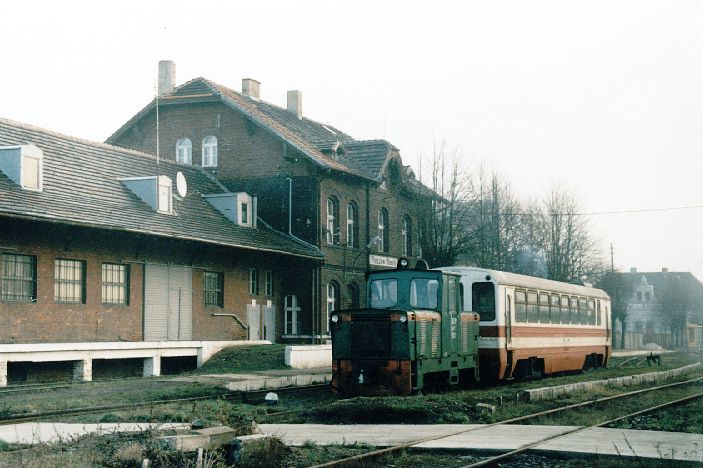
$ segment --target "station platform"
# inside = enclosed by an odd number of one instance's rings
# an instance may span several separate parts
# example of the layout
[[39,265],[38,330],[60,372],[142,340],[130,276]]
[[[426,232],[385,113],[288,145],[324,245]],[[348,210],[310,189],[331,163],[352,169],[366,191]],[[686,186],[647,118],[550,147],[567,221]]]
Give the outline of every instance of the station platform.
[[248,391],[271,390],[292,387],[299,387],[308,385],[330,383],[332,376],[331,367],[323,367],[319,368],[264,370],[260,371],[251,371],[246,373],[226,374],[208,374],[176,376],[173,380],[192,381],[213,384],[224,385],[228,390],[244,392]]
[[[543,439],[576,430],[577,426],[501,425],[481,429],[484,425],[363,425],[283,424],[261,424],[260,428],[263,433],[281,438],[286,445],[300,446],[311,441],[319,445],[348,444],[360,443],[380,447],[394,446],[423,438],[436,437],[469,429],[470,431],[448,437],[444,437],[412,446],[412,448],[433,450],[442,449],[493,451],[499,453],[510,451]],[[530,450],[569,453],[609,455],[699,462],[703,462],[703,435],[682,433],[621,429],[591,428],[541,444]]]

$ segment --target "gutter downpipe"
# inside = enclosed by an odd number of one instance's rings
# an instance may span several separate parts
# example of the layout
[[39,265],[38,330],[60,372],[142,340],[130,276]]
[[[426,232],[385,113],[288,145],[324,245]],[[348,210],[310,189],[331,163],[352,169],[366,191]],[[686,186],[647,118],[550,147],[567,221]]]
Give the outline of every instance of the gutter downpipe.
[[288,181],[288,234],[292,236],[292,178],[288,177],[284,179]]

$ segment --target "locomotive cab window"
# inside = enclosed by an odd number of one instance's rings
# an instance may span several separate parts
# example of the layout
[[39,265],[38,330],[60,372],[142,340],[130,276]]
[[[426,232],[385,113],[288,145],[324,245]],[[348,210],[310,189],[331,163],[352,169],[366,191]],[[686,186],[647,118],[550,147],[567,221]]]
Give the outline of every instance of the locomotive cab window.
[[381,279],[370,281],[371,299],[371,307],[380,309],[393,307],[397,305],[397,279]]
[[439,283],[437,279],[419,278],[415,278],[411,280],[410,291],[410,306],[425,309],[436,309],[438,305],[438,295]]
[[495,320],[495,290],[493,282],[476,282],[472,284],[472,310],[478,313],[481,321],[490,321]]

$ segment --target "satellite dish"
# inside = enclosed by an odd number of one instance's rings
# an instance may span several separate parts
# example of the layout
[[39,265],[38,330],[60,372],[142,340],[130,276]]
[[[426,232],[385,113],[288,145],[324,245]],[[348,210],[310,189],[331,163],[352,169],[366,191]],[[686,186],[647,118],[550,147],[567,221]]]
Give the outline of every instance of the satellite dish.
[[177,191],[180,197],[184,198],[186,196],[187,192],[187,183],[185,178],[182,172],[178,171],[176,175],[176,185]]

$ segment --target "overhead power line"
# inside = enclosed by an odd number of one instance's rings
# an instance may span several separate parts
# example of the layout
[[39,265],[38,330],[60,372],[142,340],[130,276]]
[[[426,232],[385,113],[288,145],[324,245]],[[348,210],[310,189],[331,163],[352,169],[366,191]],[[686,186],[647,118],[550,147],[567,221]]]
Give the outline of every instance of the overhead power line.
[[[703,205],[688,205],[690,206],[685,206],[658,208],[652,208],[625,210],[609,211],[579,212],[519,212],[503,211],[499,214],[507,216],[584,216],[605,215],[628,214],[632,214],[652,212],[660,212],[675,211],[697,209],[703,209]],[[483,214],[489,215],[492,213],[490,207],[487,207]],[[481,212],[472,210],[470,212],[477,215],[482,214]]]

